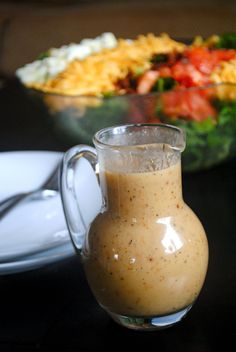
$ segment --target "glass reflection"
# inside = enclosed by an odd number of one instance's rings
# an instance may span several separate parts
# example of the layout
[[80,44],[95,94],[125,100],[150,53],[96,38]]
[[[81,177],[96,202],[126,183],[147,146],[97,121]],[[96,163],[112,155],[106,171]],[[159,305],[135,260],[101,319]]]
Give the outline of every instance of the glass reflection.
[[179,250],[183,245],[183,243],[180,238],[178,233],[175,228],[171,223],[171,217],[166,217],[159,219],[155,222],[158,224],[162,224],[166,226],[165,234],[161,242],[165,250],[165,253],[170,254],[171,254]]

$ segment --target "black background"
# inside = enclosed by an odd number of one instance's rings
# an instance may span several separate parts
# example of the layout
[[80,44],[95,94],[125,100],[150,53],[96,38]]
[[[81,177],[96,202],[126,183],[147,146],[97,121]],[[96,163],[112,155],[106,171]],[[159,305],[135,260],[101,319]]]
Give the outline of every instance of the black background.
[[[208,274],[202,291],[196,303],[182,322],[171,328],[157,332],[137,332],[126,329],[115,324],[97,304],[89,289],[78,257],[75,256],[59,263],[50,265],[41,269],[14,275],[0,276],[0,352],[11,351],[103,351],[117,349],[122,350],[126,349],[152,351],[206,351],[229,350],[230,344],[234,347],[236,336],[236,254],[235,207],[236,185],[236,159],[207,171],[183,175],[183,190],[185,200],[201,219],[208,236],[210,255]],[[56,137],[45,118],[25,96],[15,80],[2,80],[0,94],[0,151],[21,150],[48,150],[65,151],[69,146]]]

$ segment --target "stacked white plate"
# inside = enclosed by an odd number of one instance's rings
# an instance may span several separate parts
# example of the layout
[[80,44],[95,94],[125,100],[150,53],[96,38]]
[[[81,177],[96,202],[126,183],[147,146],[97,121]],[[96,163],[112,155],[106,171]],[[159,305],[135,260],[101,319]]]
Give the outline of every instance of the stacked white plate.
[[[33,269],[67,258],[75,254],[68,232],[61,203],[60,194],[44,200],[33,200],[29,202],[23,202],[16,206],[0,220],[0,275],[10,274]],[[17,152],[4,152],[0,153],[0,201],[9,196],[21,192],[30,191],[38,188],[46,179],[55,167],[62,157],[62,153],[55,152],[29,151],[23,152],[19,151]]]

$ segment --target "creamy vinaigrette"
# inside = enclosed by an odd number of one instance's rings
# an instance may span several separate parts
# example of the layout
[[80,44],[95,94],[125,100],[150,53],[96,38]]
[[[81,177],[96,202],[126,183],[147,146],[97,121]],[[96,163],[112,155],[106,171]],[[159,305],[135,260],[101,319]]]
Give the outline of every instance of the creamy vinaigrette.
[[105,180],[106,186],[107,211],[98,215],[92,224],[82,252],[84,266],[89,284],[98,301],[107,310],[120,315],[144,317],[157,316],[173,313],[191,305],[199,294],[205,278],[208,262],[208,245],[204,230],[199,220],[189,207],[185,204],[182,198],[181,169],[181,163],[177,162],[176,164],[165,169],[151,172],[125,173],[105,171],[102,176]]

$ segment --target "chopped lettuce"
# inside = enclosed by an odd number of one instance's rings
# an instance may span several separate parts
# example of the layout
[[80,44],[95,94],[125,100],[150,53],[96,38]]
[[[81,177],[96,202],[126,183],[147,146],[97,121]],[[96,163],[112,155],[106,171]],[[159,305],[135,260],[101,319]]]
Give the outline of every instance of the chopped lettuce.
[[216,48],[229,49],[236,49],[236,34],[234,33],[225,33],[219,36],[219,40],[216,44],[215,46]]
[[50,52],[49,51],[45,51],[45,52],[40,53],[37,58],[37,60],[42,60],[48,57],[50,57]]
[[173,89],[176,85],[176,81],[171,77],[162,77],[158,79],[155,84],[152,88],[152,92],[164,92]]
[[171,122],[186,131],[187,143],[187,147],[183,154],[183,163],[184,171],[194,171],[203,168],[208,168],[236,154],[236,145],[235,141],[236,135],[236,101],[232,102],[216,100],[214,103],[218,111],[217,122],[210,117],[200,122],[184,120],[185,119],[177,119]]

